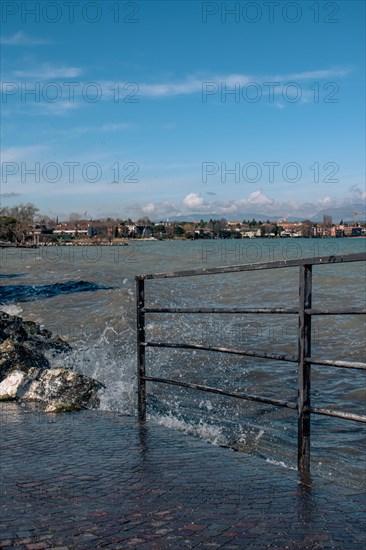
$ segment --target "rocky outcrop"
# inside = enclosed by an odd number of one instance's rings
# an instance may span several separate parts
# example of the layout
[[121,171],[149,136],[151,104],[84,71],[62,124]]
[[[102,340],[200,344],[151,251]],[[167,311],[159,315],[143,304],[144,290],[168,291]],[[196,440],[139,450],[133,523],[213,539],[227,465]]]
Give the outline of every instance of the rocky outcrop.
[[35,323],[0,312],[0,400],[15,400],[23,402],[29,401],[38,402],[46,412],[63,412],[88,408],[97,408],[99,404],[98,391],[104,386],[96,380],[64,368],[53,368],[44,354],[50,351],[54,354],[67,353],[71,351],[69,344],[58,337],[53,337],[51,333]]
[[26,372],[31,368],[45,369],[49,367],[49,361],[43,354],[35,350],[36,349],[31,350],[24,345],[12,340],[13,339],[8,338],[0,344],[0,381],[8,375],[11,371],[16,370]]
[[53,336],[51,332],[47,330],[41,325],[39,325],[32,321],[25,321],[19,317],[10,315],[4,312],[0,311],[0,343],[9,338],[13,341],[22,344],[25,348],[36,351],[36,352],[50,350],[54,353],[66,352],[71,351],[71,346],[58,336]]

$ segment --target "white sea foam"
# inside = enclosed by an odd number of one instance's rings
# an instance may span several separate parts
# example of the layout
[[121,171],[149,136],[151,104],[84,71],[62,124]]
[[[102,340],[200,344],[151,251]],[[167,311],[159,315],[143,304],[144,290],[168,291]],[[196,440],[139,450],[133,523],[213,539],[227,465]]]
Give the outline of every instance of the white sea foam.
[[201,421],[197,424],[187,422],[174,416],[170,413],[161,416],[151,415],[149,418],[158,424],[169,428],[178,430],[188,434],[197,436],[215,445],[222,445],[222,429],[218,426],[213,426]]
[[288,469],[296,471],[297,470],[296,467],[287,464],[283,461],[280,461],[269,458],[267,458],[266,461],[267,462],[274,465],[282,467]]
[[19,306],[16,304],[8,304],[10,305],[6,305],[0,306],[0,310],[10,315],[18,316],[22,313],[23,309]]

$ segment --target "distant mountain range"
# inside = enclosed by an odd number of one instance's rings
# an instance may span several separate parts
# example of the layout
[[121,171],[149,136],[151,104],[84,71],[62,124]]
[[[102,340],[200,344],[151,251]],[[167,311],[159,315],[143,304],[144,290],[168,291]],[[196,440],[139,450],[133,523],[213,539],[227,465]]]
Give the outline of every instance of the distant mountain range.
[[301,221],[307,219],[316,223],[322,222],[325,215],[331,216],[333,223],[338,223],[342,220],[345,222],[354,222],[354,211],[358,212],[357,218],[360,223],[366,223],[366,205],[363,203],[355,203],[346,206],[324,209],[320,211],[312,217],[300,216],[284,216],[282,212],[272,214],[248,211],[231,214],[213,213],[201,213],[168,217],[170,221],[185,222],[196,222],[202,220],[206,222],[212,219],[219,219],[224,218],[228,221],[239,221],[257,219],[255,220],[264,222],[268,220],[273,221],[277,221],[281,219],[285,219],[289,222]]
[[250,220],[254,219],[264,221],[268,219],[273,220],[277,218],[267,214],[253,212],[247,213],[228,214],[218,213],[212,213],[208,214],[204,213],[200,214],[193,214],[169,217],[169,221],[188,222],[194,222],[202,220],[206,222],[212,219],[220,219],[224,218],[228,221],[241,221],[250,219]]
[[323,221],[323,216],[328,215],[332,217],[333,223],[338,223],[342,220],[345,222],[353,222],[355,217],[355,212],[359,213],[357,216],[358,222],[364,223],[366,219],[366,207],[365,203],[358,203],[336,208],[330,208],[322,210],[310,219],[310,220],[315,222],[319,222]]

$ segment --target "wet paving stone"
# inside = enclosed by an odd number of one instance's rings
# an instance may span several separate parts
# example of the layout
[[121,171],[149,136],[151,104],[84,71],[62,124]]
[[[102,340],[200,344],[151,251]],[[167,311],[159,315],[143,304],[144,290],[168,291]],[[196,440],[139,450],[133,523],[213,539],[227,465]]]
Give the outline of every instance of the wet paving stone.
[[366,548],[365,493],[313,476],[311,487],[302,486],[297,472],[270,464],[260,459],[210,445],[206,442],[149,422],[141,424],[133,417],[98,411],[86,411],[61,415],[41,415],[32,409],[4,403],[0,405],[1,463],[0,548],[37,550],[52,549],[65,550],[101,548],[151,550],[191,548],[214,549],[270,549],[315,550],[328,548],[360,550]]

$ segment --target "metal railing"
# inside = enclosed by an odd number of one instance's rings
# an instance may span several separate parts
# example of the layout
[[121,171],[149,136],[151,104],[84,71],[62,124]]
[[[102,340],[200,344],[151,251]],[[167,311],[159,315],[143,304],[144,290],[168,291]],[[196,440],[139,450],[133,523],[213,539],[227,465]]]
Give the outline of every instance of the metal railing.
[[[258,402],[296,410],[298,418],[298,471],[305,473],[310,472],[310,414],[316,414],[341,418],[366,423],[366,416],[311,406],[310,394],[311,380],[311,365],[325,366],[366,370],[366,363],[360,362],[319,359],[311,356],[311,324],[312,316],[323,315],[357,315],[366,313],[366,308],[320,309],[313,309],[312,304],[312,266],[366,261],[366,253],[341,256],[328,256],[313,258],[244,265],[235,265],[194,270],[149,274],[136,276],[137,344],[138,413],[141,420],[146,420],[146,382],[156,382]],[[173,348],[210,351],[265,359],[298,363],[298,395],[297,402],[292,402],[243,393],[232,392],[203,385],[146,375],[145,353],[146,347],[161,348]],[[260,308],[194,307],[145,307],[145,280],[220,274],[273,269],[299,267],[299,297],[298,308]],[[197,344],[159,342],[145,341],[145,314],[190,314],[196,313],[205,314],[277,314],[298,315],[298,356],[276,353],[255,351],[247,349],[234,349]]]

